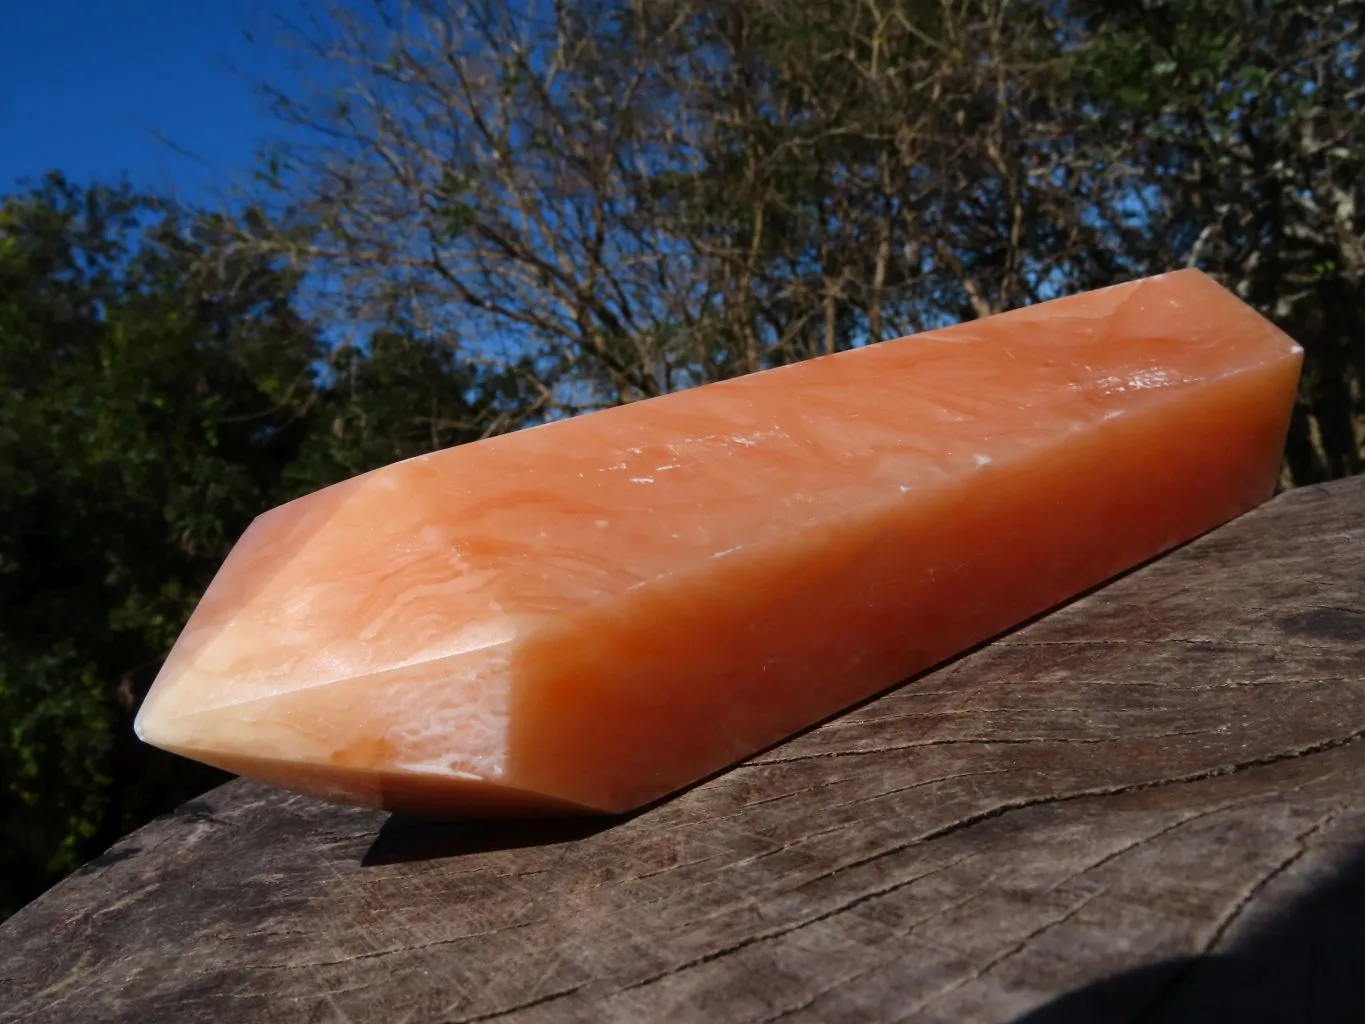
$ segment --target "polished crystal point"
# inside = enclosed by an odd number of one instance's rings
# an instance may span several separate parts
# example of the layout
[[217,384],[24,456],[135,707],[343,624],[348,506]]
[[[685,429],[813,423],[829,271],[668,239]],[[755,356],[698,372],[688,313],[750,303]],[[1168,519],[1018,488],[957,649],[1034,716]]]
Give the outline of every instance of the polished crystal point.
[[1284,334],[1203,275],[1187,270],[527,430],[401,462],[320,491],[260,516],[232,550],[165,664],[137,719],[145,741],[218,766],[324,797],[401,809],[469,815],[628,810],[693,782],[1253,507],[1273,492],[1302,353]]

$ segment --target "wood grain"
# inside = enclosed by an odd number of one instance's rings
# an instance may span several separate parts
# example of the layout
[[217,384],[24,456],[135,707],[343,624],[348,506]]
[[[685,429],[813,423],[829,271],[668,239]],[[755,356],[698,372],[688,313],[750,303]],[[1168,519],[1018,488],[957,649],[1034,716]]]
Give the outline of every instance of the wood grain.
[[1292,492],[1201,540],[994,643],[637,815],[612,822],[442,825],[335,807],[239,780],[138,831],[0,927],[0,1021],[544,1022],[1084,1021],[1365,1020],[1365,478]]

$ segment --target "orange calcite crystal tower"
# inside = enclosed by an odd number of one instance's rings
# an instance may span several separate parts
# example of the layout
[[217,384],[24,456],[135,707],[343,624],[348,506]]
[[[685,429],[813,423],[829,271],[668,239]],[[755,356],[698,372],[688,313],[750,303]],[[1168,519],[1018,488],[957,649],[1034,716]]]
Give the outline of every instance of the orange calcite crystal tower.
[[1300,347],[1201,273],[1185,270],[406,460],[312,494],[259,516],[231,553],[176,644],[137,718],[146,742],[249,776],[327,798],[421,812],[472,815],[629,810],[701,778],[1249,509],[1272,495],[1300,367]]

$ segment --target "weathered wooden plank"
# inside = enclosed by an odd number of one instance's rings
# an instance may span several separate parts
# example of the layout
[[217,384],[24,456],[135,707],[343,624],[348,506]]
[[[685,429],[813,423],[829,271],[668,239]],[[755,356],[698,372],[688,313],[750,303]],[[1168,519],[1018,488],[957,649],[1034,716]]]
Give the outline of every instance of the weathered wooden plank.
[[594,1021],[1007,1021],[1210,1020],[1365,1020],[1365,656],[1365,478],[1296,492],[1002,640],[623,822],[437,826],[332,806],[238,781],[135,833],[0,928],[0,1021]]

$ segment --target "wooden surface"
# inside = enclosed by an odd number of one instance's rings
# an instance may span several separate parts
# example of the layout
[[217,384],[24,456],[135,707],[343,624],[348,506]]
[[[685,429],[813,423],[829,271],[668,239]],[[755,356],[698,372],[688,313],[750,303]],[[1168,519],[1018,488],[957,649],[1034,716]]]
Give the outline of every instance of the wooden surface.
[[1206,538],[1020,631],[636,816],[616,823],[442,826],[331,806],[243,781],[230,784],[139,831],[0,927],[0,1021],[542,1022],[759,1021],[1365,1021],[1365,478],[1294,492]]

